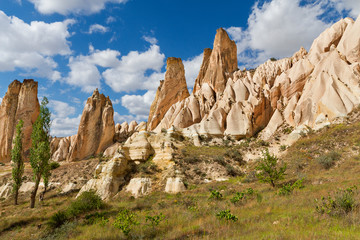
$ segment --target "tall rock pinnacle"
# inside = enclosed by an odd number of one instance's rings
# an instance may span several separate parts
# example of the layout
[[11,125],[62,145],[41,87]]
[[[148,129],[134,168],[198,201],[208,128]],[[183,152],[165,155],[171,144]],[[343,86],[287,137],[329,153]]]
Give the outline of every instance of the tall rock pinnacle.
[[237,48],[235,42],[230,39],[227,33],[223,28],[218,29],[216,34],[212,52],[209,48],[204,50],[204,56],[202,65],[198,76],[195,83],[194,89],[194,93],[196,93],[202,85],[204,83],[208,83],[211,88],[217,93],[221,93],[224,91],[227,80],[230,77],[232,77],[232,73],[237,70],[238,66],[237,59]]
[[25,157],[28,156],[31,145],[31,140],[32,126],[38,117],[40,110],[39,102],[37,97],[38,87],[38,83],[30,79],[25,79],[22,83],[16,80],[9,85],[8,90],[2,101],[0,108],[0,160],[5,161],[9,161],[11,152],[13,139],[16,125],[21,118],[24,122],[23,132],[24,136],[23,141],[23,146]]
[[157,91],[155,99],[152,104],[150,110],[148,121],[148,130],[154,130],[163,118],[165,114],[172,105],[176,103],[181,101],[189,96],[189,94],[186,83],[184,66],[180,58],[171,57],[167,59],[167,70],[165,76],[165,80],[160,82],[160,85]]
[[113,144],[115,132],[114,116],[114,112],[111,101],[109,97],[105,97],[103,94],[99,94],[98,90],[96,89],[91,97],[89,97],[85,106],[83,112],[79,126],[78,132],[72,149],[68,160],[72,161],[77,160],[81,160],[92,155],[98,154],[102,152],[108,147]]

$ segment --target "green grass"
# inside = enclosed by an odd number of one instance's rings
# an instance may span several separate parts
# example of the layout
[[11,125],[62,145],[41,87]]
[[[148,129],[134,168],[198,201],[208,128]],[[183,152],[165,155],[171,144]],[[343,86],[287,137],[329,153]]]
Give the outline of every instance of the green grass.
[[[354,208],[346,214],[337,215],[319,214],[316,210],[316,199],[329,196],[336,198],[338,189],[345,189],[354,185],[360,187],[360,156],[360,123],[332,126],[304,137],[288,149],[280,159],[288,164],[287,175],[278,186],[292,186],[296,180],[303,178],[303,188],[292,188],[291,194],[278,195],[279,188],[273,188],[266,184],[245,180],[247,176],[232,178],[224,182],[200,184],[181,194],[172,195],[157,191],[136,200],[122,192],[118,198],[109,201],[104,209],[94,209],[89,213],[81,214],[61,226],[54,232],[48,232],[44,226],[56,212],[68,209],[72,203],[74,195],[66,196],[55,196],[45,201],[44,205],[31,210],[24,198],[19,206],[13,206],[11,201],[1,202],[0,239],[70,239],[127,239],[122,230],[113,226],[120,211],[126,209],[134,214],[134,218],[138,224],[131,225],[129,238],[136,239],[327,239],[360,239],[360,193],[354,193]],[[212,157],[225,155],[229,148],[225,147],[210,147],[198,148],[189,145],[185,150],[187,155]],[[328,169],[319,164],[318,158],[333,151],[339,154],[333,165]],[[250,187],[254,193],[239,204],[233,204],[231,201],[237,193],[247,192]],[[235,215],[238,221],[227,221],[216,216],[221,212]],[[210,190],[216,190],[223,196],[221,201],[212,200]],[[148,221],[149,217],[161,216],[161,221],[156,225]],[[252,164],[248,164],[247,173],[253,172]],[[44,225],[40,229],[36,228],[40,224]]]

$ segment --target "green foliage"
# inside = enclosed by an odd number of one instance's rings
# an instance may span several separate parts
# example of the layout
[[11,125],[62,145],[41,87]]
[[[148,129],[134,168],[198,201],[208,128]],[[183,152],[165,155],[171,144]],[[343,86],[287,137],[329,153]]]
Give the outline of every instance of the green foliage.
[[277,59],[273,57],[269,59],[271,60],[269,61],[277,61]]
[[316,160],[322,167],[328,170],[329,169],[335,165],[336,161],[338,161],[339,160],[341,156],[338,152],[334,151],[332,151],[324,155],[318,157]]
[[104,204],[100,197],[93,191],[85,191],[75,200],[71,203],[68,209],[68,213],[70,217],[75,217],[81,214],[92,210],[96,210],[100,209],[104,207]]
[[224,154],[228,157],[232,159],[242,165],[243,163],[244,165],[243,157],[241,153],[237,150],[229,150]]
[[354,210],[357,205],[357,204],[354,197],[355,191],[358,188],[355,186],[345,189],[346,190],[341,189],[337,190],[334,196],[322,197],[320,201],[316,199],[315,201],[316,203],[315,210],[320,214],[326,214],[330,216],[342,216],[347,214]]
[[105,226],[109,221],[109,218],[105,216],[107,214],[103,213],[95,212],[96,213],[89,214],[85,216],[85,223],[89,225],[98,224],[101,226]]
[[222,166],[226,166],[227,163],[226,162],[223,156],[217,155],[219,156],[214,156],[213,159],[214,161],[218,163],[218,164]]
[[215,215],[221,220],[224,219],[224,220],[236,222],[239,219],[236,216],[230,213],[230,210],[223,210],[219,212]]
[[217,190],[215,189],[211,189],[210,191],[210,195],[209,199],[221,200],[223,199],[223,195]]
[[285,151],[286,150],[288,146],[286,145],[281,145],[280,147],[280,151]]
[[50,162],[49,166],[51,171],[52,170],[53,170],[61,166],[60,165],[58,162]]
[[44,179],[45,190],[48,184],[48,180],[50,176],[50,172],[49,161],[51,156],[50,143],[50,137],[51,115],[50,111],[47,106],[49,102],[45,96],[41,103],[40,109],[40,113],[38,117],[33,126],[33,130],[31,136],[32,145],[30,149],[30,164],[32,168],[33,172],[33,178],[35,182],[35,186],[34,190],[31,195],[31,207],[33,208],[35,204],[35,198],[37,190],[41,177]]
[[136,214],[126,209],[122,209],[118,214],[113,225],[117,228],[121,230],[127,236],[128,236],[130,232],[133,225],[138,225],[139,223],[136,219]]
[[248,198],[254,195],[255,193],[255,191],[251,188],[249,188],[241,192],[237,192],[230,201],[235,204],[241,201],[241,202],[246,200]]
[[22,132],[24,121],[20,120],[16,127],[16,132],[14,142],[13,140],[14,145],[11,152],[12,170],[13,187],[13,191],[15,194],[15,204],[17,204],[18,194],[18,192],[21,186],[22,182],[22,178],[24,171],[24,162],[22,154],[23,150],[22,145],[23,132]]
[[290,195],[293,191],[295,189],[300,189],[304,188],[303,182],[303,178],[298,180],[292,184],[290,183],[283,185],[280,189],[278,193],[278,195],[283,195],[281,196]]
[[270,183],[272,187],[276,187],[275,186],[276,181],[281,180],[284,178],[285,172],[287,168],[286,164],[283,165],[279,167],[278,164],[278,159],[276,156],[272,155],[266,150],[263,154],[263,158],[260,159],[256,168],[256,170],[260,171],[256,175],[256,176],[260,182],[269,183]]
[[165,219],[165,216],[161,213],[158,215],[153,215],[155,216],[146,215],[145,218],[147,223],[149,221],[152,226],[153,227],[158,226],[160,223],[161,222]]
[[48,226],[52,229],[58,228],[59,227],[65,223],[70,219],[65,211],[59,211],[55,213],[55,214],[51,216],[48,222]]

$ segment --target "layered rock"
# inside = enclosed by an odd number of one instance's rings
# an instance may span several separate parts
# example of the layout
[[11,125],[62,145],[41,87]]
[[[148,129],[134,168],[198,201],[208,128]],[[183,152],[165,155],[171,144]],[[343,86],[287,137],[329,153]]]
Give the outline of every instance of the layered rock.
[[157,91],[155,99],[152,104],[150,110],[148,121],[148,129],[151,130],[155,129],[170,107],[174,104],[188,97],[189,95],[185,78],[185,73],[184,66],[180,58],[175,58],[171,57],[167,59],[167,64],[165,76],[165,80],[161,81]]
[[115,136],[114,140],[117,142],[125,142],[127,138],[131,136],[136,130],[138,126],[137,122],[135,121],[130,122],[130,124],[126,123],[128,122],[122,122],[124,123],[120,124],[119,123],[115,125]]
[[72,148],[73,149],[76,137],[76,135],[72,135],[74,136],[60,138],[56,138],[56,137],[52,139],[51,144],[52,161],[58,162],[63,161],[65,161],[69,156],[70,152],[72,152]]
[[25,79],[22,83],[16,80],[9,85],[8,90],[1,103],[0,110],[0,161],[9,161],[11,152],[13,138],[14,138],[15,129],[16,125],[21,118],[24,122],[23,133],[24,134],[23,141],[23,148],[25,153],[25,157],[28,156],[31,145],[31,140],[32,126],[35,122],[40,112],[40,105],[37,97],[38,83],[30,79]]
[[114,119],[114,112],[110,98],[106,97],[102,94],[99,94],[98,90],[96,89],[91,97],[88,99],[83,112],[79,126],[78,132],[74,141],[73,146],[69,154],[68,160],[72,161],[85,159],[90,156],[94,156],[106,150],[111,145],[114,143],[115,130]]

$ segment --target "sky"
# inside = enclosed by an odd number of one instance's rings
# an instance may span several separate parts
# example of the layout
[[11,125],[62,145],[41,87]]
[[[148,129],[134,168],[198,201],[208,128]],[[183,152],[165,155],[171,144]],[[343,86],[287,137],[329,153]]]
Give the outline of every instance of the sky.
[[14,80],[35,79],[39,84],[39,98],[45,96],[50,100],[49,107],[52,113],[52,135],[60,137],[76,134],[85,102],[96,88],[111,99],[114,107],[114,119],[116,123],[135,120],[139,122],[146,120],[160,80],[164,79],[167,57],[180,57],[184,63],[188,87],[191,92],[201,64],[203,48],[212,48],[216,30],[221,27],[226,29],[237,45],[239,68],[253,68],[273,57],[278,59],[291,56],[303,45],[308,51],[314,39],[327,28],[342,18],[349,17],[356,19],[360,12],[360,0],[354,0],[221,0],[95,0],[0,0],[0,102],[7,90],[7,86]]

